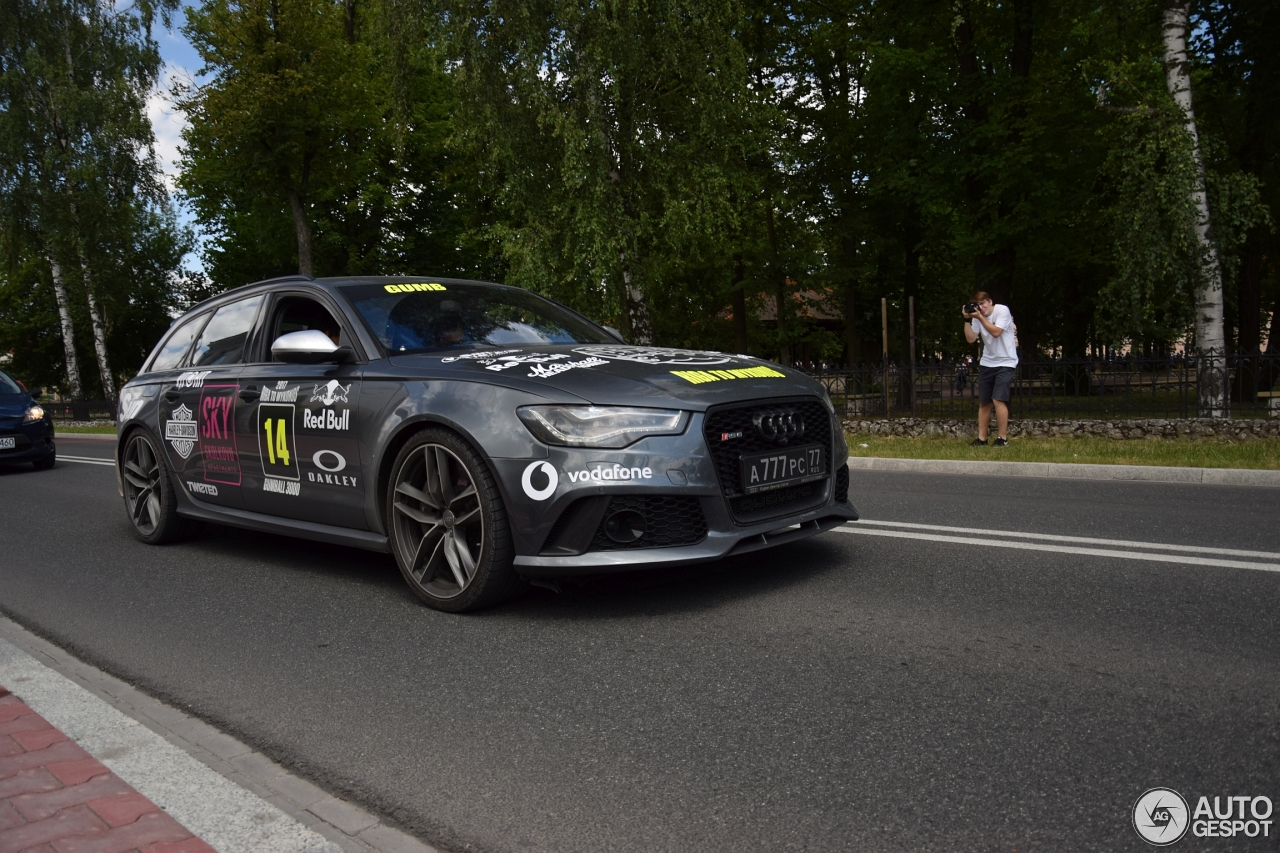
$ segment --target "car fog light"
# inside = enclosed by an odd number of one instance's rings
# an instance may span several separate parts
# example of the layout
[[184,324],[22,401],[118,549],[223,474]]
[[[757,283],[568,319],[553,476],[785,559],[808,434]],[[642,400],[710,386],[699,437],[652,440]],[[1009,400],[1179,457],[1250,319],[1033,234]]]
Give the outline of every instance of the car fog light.
[[642,537],[646,530],[645,519],[641,514],[633,510],[622,510],[612,514],[605,520],[604,529],[607,536],[613,541],[620,544],[628,544],[636,541]]

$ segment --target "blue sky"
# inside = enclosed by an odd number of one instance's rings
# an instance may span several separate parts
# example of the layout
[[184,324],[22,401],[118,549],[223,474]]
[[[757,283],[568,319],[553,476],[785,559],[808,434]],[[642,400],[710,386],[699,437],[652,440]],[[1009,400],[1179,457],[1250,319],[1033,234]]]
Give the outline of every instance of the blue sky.
[[[148,100],[148,113],[155,136],[155,149],[171,193],[173,193],[173,179],[176,174],[176,162],[181,131],[185,124],[182,116],[172,105],[169,92],[175,80],[192,79],[201,65],[199,56],[179,29],[185,21],[184,11],[175,16],[173,29],[169,31],[161,29],[154,33],[165,65],[160,85]],[[178,205],[183,224],[196,225],[190,211]],[[199,267],[199,257],[188,256],[189,265]]]

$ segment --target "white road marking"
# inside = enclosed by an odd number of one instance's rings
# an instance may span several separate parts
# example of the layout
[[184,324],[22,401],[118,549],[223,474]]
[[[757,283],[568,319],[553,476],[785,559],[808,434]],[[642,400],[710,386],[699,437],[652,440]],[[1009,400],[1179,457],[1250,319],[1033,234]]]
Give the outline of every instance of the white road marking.
[[114,462],[110,460],[106,460],[98,458],[73,456],[61,454],[57,456],[57,461],[65,461],[110,466],[114,467]]
[[[1018,538],[1130,548],[1138,548],[1156,550],[1167,550],[1227,556],[1254,557],[1269,559],[1280,559],[1280,553],[1203,547],[1197,546],[1145,542],[1006,531],[991,531],[992,536],[1003,538]],[[970,528],[863,519],[858,524],[965,534],[970,536],[983,535],[980,531]]]
[[1264,563],[1217,559],[1171,554],[1163,554],[1095,548],[1087,548],[1003,540],[970,538],[922,533],[859,528],[854,525],[833,528],[841,532],[865,535],[951,543],[993,548],[1003,548],[1118,558],[1195,565],[1250,569],[1275,572],[1280,572],[1280,563]]

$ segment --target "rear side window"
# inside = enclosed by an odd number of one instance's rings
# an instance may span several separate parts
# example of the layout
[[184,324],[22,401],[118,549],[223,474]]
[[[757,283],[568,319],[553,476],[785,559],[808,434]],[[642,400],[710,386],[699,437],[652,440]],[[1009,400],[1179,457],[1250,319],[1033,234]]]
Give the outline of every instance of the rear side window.
[[169,336],[156,355],[148,371],[160,371],[172,369],[179,365],[201,327],[210,315],[206,313],[192,318],[180,324]]
[[190,363],[192,367],[234,364],[242,363],[246,344],[263,298],[259,295],[232,303],[219,308],[201,334]]

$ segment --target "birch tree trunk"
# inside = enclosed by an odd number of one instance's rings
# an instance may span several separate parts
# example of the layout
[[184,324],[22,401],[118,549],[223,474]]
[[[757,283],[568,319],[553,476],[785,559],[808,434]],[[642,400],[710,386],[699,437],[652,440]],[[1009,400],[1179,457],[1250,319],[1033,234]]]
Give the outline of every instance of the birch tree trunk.
[[56,299],[59,311],[70,394],[73,399],[82,399],[83,392],[74,343],[74,332],[67,293],[60,265],[51,252],[47,257],[50,264]]
[[106,342],[105,321],[95,294],[91,272],[85,259],[82,254],[80,261],[88,301],[96,355],[105,399],[115,399],[114,379],[109,364]]
[[1184,116],[1186,130],[1191,138],[1196,177],[1192,200],[1196,211],[1195,233],[1200,255],[1200,273],[1196,297],[1195,336],[1199,353],[1197,377],[1198,413],[1201,418],[1229,418],[1228,375],[1225,350],[1223,292],[1221,266],[1216,249],[1210,240],[1210,215],[1205,186],[1205,173],[1193,108],[1187,45],[1189,14],[1189,0],[1168,0],[1164,10],[1162,28],[1167,89]]
[[631,272],[625,265],[625,254],[622,274],[632,343],[642,346],[651,346],[653,341],[652,320],[650,310],[642,290],[633,283]]
[[300,275],[313,276],[313,268],[312,235],[305,208],[301,196],[297,190],[290,188],[287,193],[295,226]]

